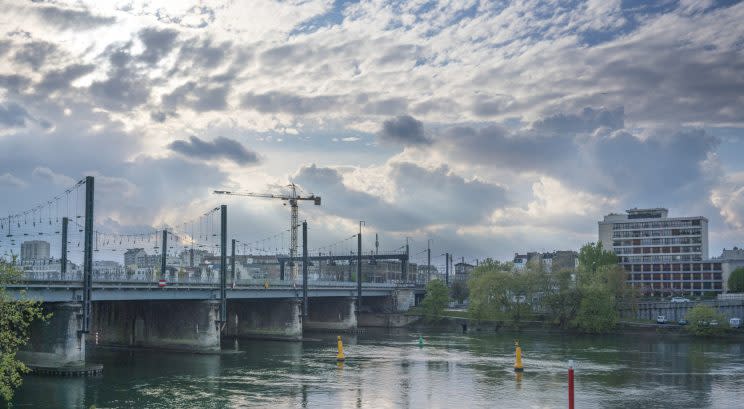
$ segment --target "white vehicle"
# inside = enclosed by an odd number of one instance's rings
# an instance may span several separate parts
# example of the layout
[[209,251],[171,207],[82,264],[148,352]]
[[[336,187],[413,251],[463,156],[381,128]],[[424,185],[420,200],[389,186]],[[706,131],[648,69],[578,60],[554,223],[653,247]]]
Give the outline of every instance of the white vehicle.
[[666,324],[666,319],[664,315],[659,315],[656,320],[657,324]]
[[729,321],[729,326],[732,328],[740,328],[741,326],[741,319],[739,318],[731,318]]
[[673,297],[671,300],[672,303],[686,303],[690,302],[690,299],[682,297]]

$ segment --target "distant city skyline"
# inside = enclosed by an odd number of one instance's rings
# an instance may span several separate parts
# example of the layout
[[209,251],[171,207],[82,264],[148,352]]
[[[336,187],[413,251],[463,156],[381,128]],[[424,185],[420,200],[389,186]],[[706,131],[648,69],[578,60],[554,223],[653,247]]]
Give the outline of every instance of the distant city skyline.
[[96,175],[96,228],[108,232],[140,232],[189,220],[223,202],[230,207],[230,231],[245,240],[258,240],[289,228],[289,211],[277,201],[213,196],[214,188],[268,193],[291,181],[323,198],[322,206],[300,206],[300,219],[308,219],[312,242],[319,247],[356,233],[363,219],[366,249],[378,232],[383,247],[397,248],[408,239],[416,253],[431,239],[435,255],[447,251],[470,262],[476,258],[512,259],[515,252],[573,250],[596,239],[596,219],[634,207],[666,207],[672,213],[708,218],[711,256],[744,243],[744,95],[742,29],[744,2],[592,2],[558,5],[542,1],[435,3],[346,2],[257,0],[248,3],[138,2],[115,6],[93,1],[61,1],[50,4],[4,1],[0,25],[0,142],[0,212],[13,213],[45,201],[86,175]]

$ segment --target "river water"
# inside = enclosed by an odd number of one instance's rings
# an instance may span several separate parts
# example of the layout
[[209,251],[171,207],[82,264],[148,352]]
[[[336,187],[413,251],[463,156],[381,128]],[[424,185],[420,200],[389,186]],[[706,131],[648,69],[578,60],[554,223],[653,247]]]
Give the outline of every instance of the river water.
[[[27,376],[15,399],[15,407],[52,408],[167,408],[295,408],[567,408],[567,359],[576,360],[576,408],[744,408],[744,347],[742,342],[649,336],[574,336],[533,333],[487,335],[446,333],[424,333],[424,347],[418,345],[418,333],[402,331],[372,331],[364,334],[344,336],[347,361],[342,366],[336,363],[335,334],[310,335],[313,339],[301,342],[253,341],[226,341],[221,355],[207,355],[120,349],[98,349],[89,351],[90,362],[104,363],[104,375],[90,378],[67,378]],[[513,340],[518,336],[523,350],[525,372],[519,376],[513,372],[514,353]]]

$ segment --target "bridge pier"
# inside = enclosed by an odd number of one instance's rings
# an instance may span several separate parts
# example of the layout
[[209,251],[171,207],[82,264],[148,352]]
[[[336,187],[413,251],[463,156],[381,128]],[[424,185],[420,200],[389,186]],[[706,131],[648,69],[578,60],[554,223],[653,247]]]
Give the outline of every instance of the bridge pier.
[[257,301],[230,300],[227,307],[227,321],[225,331],[226,336],[246,338],[256,338],[286,340],[302,340],[301,300],[292,299],[269,299]]
[[356,298],[352,297],[334,298],[311,298],[309,301],[308,315],[303,322],[303,329],[312,330],[348,330],[357,328],[357,323]]
[[29,341],[18,354],[18,359],[30,366],[45,367],[79,366],[85,363],[85,334],[80,331],[82,327],[82,303],[74,302],[61,302],[57,303],[44,303],[45,312],[52,312],[51,318],[45,322],[35,322],[31,327]]
[[185,301],[125,301],[97,302],[93,304],[91,340],[97,339],[100,345],[144,347],[195,352],[218,352],[220,348],[220,333],[217,322],[219,317],[219,300],[201,301],[183,300]]

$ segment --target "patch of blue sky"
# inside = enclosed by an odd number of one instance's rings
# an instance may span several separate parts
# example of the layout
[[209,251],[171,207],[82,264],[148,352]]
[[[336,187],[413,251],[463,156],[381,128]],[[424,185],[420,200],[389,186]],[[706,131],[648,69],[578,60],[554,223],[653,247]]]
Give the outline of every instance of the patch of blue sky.
[[359,2],[352,0],[336,0],[334,3],[332,8],[327,12],[313,17],[300,23],[290,31],[290,36],[302,34],[309,34],[318,31],[320,29],[342,24],[345,18],[344,11],[347,5],[355,4]]

